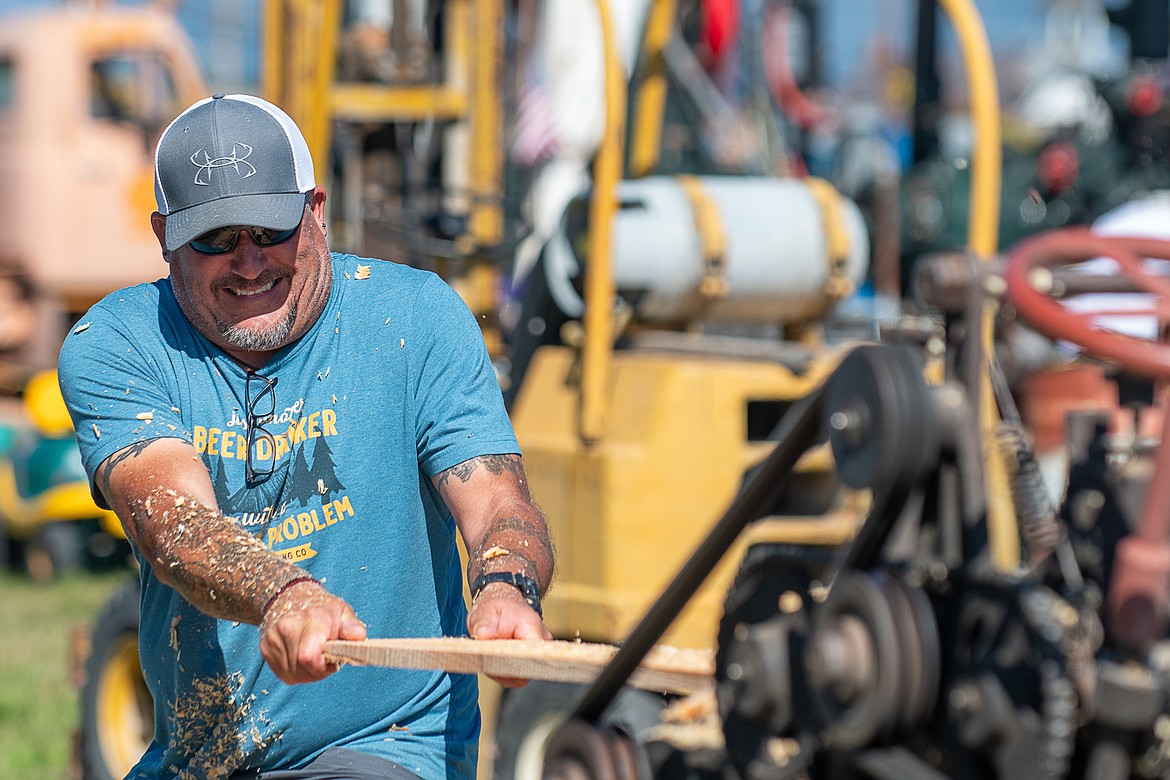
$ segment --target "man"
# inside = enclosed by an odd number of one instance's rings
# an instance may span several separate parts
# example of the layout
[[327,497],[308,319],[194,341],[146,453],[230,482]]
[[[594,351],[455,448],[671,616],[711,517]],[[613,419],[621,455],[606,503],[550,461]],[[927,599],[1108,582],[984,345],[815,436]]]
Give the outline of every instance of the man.
[[[170,278],[116,292],[97,304],[65,339],[58,369],[97,498],[118,512],[142,567],[140,659],[155,702],[155,738],[131,778],[457,778],[474,776],[479,721],[474,676],[364,668],[336,669],[322,655],[325,640],[399,637],[471,634],[475,638],[551,639],[540,617],[539,598],[553,575],[553,557],[545,520],[529,495],[517,446],[478,327],[456,294],[436,276],[398,264],[330,253],[326,245],[325,190],[315,183],[308,147],[292,120],[275,106],[249,95],[217,95],[191,106],[165,130],[156,149],[156,211],[150,221],[170,268]],[[463,600],[455,527],[469,550],[468,576],[474,596],[469,613]]]

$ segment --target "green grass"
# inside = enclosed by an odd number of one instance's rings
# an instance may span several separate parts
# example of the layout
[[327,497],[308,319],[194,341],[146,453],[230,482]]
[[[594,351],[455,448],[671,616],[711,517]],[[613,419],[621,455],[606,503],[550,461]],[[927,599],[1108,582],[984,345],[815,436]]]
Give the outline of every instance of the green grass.
[[89,629],[106,599],[130,574],[122,573],[73,575],[48,585],[38,585],[21,576],[0,572],[0,779],[63,780],[69,777],[73,740],[79,724],[79,691],[70,677],[71,634],[77,625]]

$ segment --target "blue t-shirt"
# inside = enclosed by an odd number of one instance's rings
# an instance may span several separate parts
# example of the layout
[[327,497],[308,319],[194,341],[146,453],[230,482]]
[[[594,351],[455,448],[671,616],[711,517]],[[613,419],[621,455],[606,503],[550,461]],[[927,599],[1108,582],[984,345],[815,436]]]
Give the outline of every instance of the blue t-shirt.
[[[303,338],[279,351],[257,374],[275,382],[275,409],[256,436],[257,466],[273,474],[252,488],[245,481],[246,442],[245,371],[187,323],[167,279],[118,291],[94,306],[63,344],[58,368],[90,479],[104,459],[129,445],[163,436],[191,441],[211,475],[220,509],[350,603],[373,637],[430,637],[466,634],[466,613],[454,520],[431,485],[430,477],[475,456],[520,452],[478,326],[458,295],[436,275],[398,264],[333,254],[333,291],[321,318]],[[299,767],[332,745],[382,755],[426,778],[474,777],[479,724],[475,676],[349,666],[319,683],[284,685],[261,660],[257,627],[209,618],[156,578],[142,555],[140,657],[155,703],[155,736],[132,778],[224,777],[237,769]],[[258,414],[273,409],[265,399],[253,405]],[[253,398],[265,383],[253,377]]]

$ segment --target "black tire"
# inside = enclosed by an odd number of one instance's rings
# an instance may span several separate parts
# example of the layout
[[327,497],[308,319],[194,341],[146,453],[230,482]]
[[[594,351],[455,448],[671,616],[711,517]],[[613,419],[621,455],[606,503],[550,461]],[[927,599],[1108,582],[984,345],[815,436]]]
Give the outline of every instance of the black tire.
[[86,677],[81,693],[82,718],[79,745],[83,780],[118,780],[126,776],[148,745],[153,734],[153,702],[142,675],[138,654],[139,602],[140,588],[136,576],[116,591],[97,618],[91,637],[91,649],[85,665]]
[[[570,714],[586,688],[580,685],[542,681],[534,681],[522,688],[504,690],[497,715],[496,755],[493,767],[493,780],[540,780],[545,745],[552,734]],[[620,692],[602,718],[604,724],[618,728],[637,740],[649,729],[659,724],[666,701],[663,696],[627,687]]]
[[0,572],[7,572],[11,564],[11,554],[10,552],[12,544],[7,532],[6,522],[3,517],[0,517]]
[[80,525],[72,521],[54,521],[43,524],[24,546],[24,566],[27,573],[34,581],[47,582],[65,573],[74,572],[82,568],[84,563],[84,544]]

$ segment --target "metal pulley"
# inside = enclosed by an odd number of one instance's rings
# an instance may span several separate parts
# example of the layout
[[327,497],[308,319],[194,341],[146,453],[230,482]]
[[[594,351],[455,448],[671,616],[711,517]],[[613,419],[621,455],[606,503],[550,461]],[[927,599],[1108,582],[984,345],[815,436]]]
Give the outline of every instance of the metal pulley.
[[837,749],[854,749],[912,732],[934,709],[941,674],[938,629],[926,594],[885,573],[849,571],[838,575],[827,601],[817,609],[803,658],[806,682],[822,725],[820,739],[825,746]]
[[546,780],[651,780],[651,771],[645,757],[638,749],[630,736],[614,728],[593,724],[572,716],[555,731],[546,746],[542,777]]
[[908,346],[861,346],[846,357],[832,377],[827,389],[825,418],[829,437],[838,472],[845,483],[856,489],[872,488],[876,493],[907,485],[923,477],[938,461],[943,431],[924,380],[921,361]]

